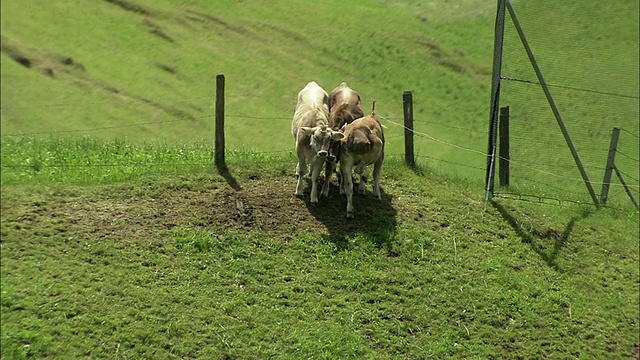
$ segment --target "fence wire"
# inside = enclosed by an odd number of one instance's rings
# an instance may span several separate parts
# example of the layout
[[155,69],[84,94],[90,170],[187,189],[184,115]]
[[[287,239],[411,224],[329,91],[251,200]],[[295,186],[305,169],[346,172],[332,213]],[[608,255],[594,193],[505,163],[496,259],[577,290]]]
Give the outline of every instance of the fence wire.
[[[613,128],[620,128],[621,132],[616,151],[615,164],[631,192],[637,198],[640,193],[638,178],[639,161],[636,155],[640,152],[638,137],[638,53],[628,52],[624,56],[635,56],[634,61],[618,62],[627,40],[637,44],[637,30],[635,39],[621,39],[620,43],[613,42],[603,46],[602,38],[613,39],[623,26],[637,29],[637,19],[633,13],[619,13],[617,25],[606,27],[599,23],[583,24],[579,31],[574,31],[582,13],[606,14],[626,5],[595,2],[576,4],[558,3],[552,14],[541,12],[534,3],[518,2],[512,5],[539,68],[582,165],[596,193],[600,194],[609,155],[609,149]],[[511,17],[507,14],[505,22],[500,93],[500,107],[509,107],[510,147],[510,185],[496,189],[497,194],[511,194],[516,197],[564,199],[578,203],[593,203],[556,118]],[[621,203],[630,203],[623,185],[613,176],[608,199],[617,199]]]
[[[514,6],[536,58],[555,99],[572,140],[593,186],[601,187],[608,156],[612,127],[621,129],[615,165],[636,198],[640,197],[638,106],[638,67],[609,70],[613,56],[587,39],[581,39],[582,49],[576,49],[575,38],[564,35],[562,25],[573,22],[575,9],[566,4],[559,4],[552,15],[555,20],[550,24],[548,15],[526,2],[518,2]],[[505,34],[500,106],[509,106],[511,118],[510,185],[496,189],[498,196],[538,201],[590,203],[589,195],[569,150],[515,30],[508,19]],[[445,174],[451,174],[483,185],[488,155],[486,149],[489,109],[474,109],[457,108],[469,121],[454,123],[443,121],[425,111],[415,113],[414,129],[407,129],[403,122],[401,93],[397,99],[377,99],[362,97],[366,113],[373,100],[377,105],[376,113],[385,127],[388,156],[402,158],[404,132],[408,131],[414,134],[416,161]],[[294,152],[294,144],[289,128],[295,102],[295,94],[268,96],[227,92],[226,125],[240,130],[227,133],[227,150],[242,149],[252,155],[288,155]],[[65,116],[82,117],[82,107],[101,105],[155,106],[169,115],[157,121],[144,121],[106,126],[48,129],[1,134],[2,139],[26,137],[58,137],[140,127],[150,129],[166,126],[178,129],[192,121],[202,121],[213,140],[213,90],[211,95],[176,97],[130,97],[91,102],[59,102],[10,106],[0,106],[3,117],[12,118],[15,112],[25,109],[49,108],[53,111],[64,111]],[[208,166],[204,163],[188,163],[128,162],[124,159],[122,163],[108,162],[102,164],[40,163],[39,167],[48,168]],[[627,196],[622,184],[613,176],[609,199],[618,198],[622,204]],[[3,157],[2,169],[34,168],[22,160]],[[248,99],[268,99],[271,109],[244,109]],[[251,148],[256,136],[275,137],[269,147]],[[581,11],[596,11],[607,4],[583,3]],[[430,107],[430,102],[415,95],[414,109]],[[21,118],[26,123],[38,123],[39,118]],[[157,105],[165,103],[177,104],[175,109]]]
[[[486,151],[453,141],[441,136],[435,136],[425,129],[440,129],[453,134],[450,138],[460,139],[472,133],[484,138],[485,132],[477,129],[419,118],[414,120],[414,129],[405,128],[401,114],[382,115],[378,113],[377,117],[381,120],[385,128],[387,143],[401,143],[406,129],[415,136],[416,152],[416,160],[434,168],[444,165],[449,169],[457,169],[458,174],[464,174],[467,178],[474,179],[478,182],[483,181],[487,156]],[[584,190],[580,188],[582,178],[566,173],[566,164],[554,164],[542,159],[511,157],[510,162],[513,171],[522,171],[515,180],[526,187],[544,189],[545,195],[503,191],[500,195],[504,197],[511,193],[510,198],[525,199],[550,199],[560,202],[565,201],[579,203],[584,203]],[[43,135],[58,136],[66,134],[88,133],[120,128],[170,125],[193,120],[195,118],[183,118],[174,120],[156,121],[147,121],[127,124],[77,129],[40,131],[18,134],[2,134],[2,137],[27,137]],[[118,167],[209,166],[209,163],[182,163],[176,162],[169,164],[154,162],[125,162],[119,163],[93,163],[83,164],[63,163],[39,164],[39,168],[61,168],[65,169],[99,167]],[[225,117],[233,120],[235,124],[260,121],[269,122],[277,121],[288,125],[290,121],[290,113],[279,116],[262,116],[237,113],[227,113]],[[280,155],[293,153],[293,143],[282,144],[282,148],[267,150],[245,150],[249,155]],[[621,170],[632,190],[636,192],[639,187],[637,177],[627,171]],[[3,160],[2,167],[7,169],[16,168],[34,168],[33,164],[18,164]],[[515,130],[511,140],[515,142],[525,142],[531,138],[521,135],[522,131]],[[588,146],[589,152],[607,154],[608,148]],[[618,149],[621,158],[637,163],[637,159]],[[32,107],[42,107],[71,106],[74,104],[36,104]],[[195,120],[213,121],[215,114],[197,116]],[[588,166],[592,169],[601,173],[605,166],[595,163]],[[397,152],[388,152],[386,156],[401,158],[405,155]],[[543,142],[546,148],[555,143],[546,136]],[[603,184],[592,179],[592,183],[597,187]],[[512,121],[525,123],[528,121],[516,118]],[[572,188],[561,184],[567,182],[573,183]],[[631,131],[622,129],[628,135],[636,135]],[[621,184],[611,183],[611,187],[621,187]],[[286,99],[283,97],[273,98],[273,101]],[[542,176],[530,176],[531,172]],[[207,97],[197,97],[202,100]]]

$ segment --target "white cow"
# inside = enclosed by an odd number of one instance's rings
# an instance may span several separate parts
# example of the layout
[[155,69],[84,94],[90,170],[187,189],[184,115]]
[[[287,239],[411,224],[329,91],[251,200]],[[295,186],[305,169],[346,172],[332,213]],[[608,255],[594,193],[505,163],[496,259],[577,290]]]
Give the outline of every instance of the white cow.
[[[329,110],[328,103],[328,93],[312,80],[299,93],[291,128],[292,134],[296,142],[296,151],[298,159],[298,164],[296,168],[296,173],[298,180],[295,195],[303,196],[303,177],[306,172],[308,162],[310,166],[310,175],[312,183],[310,200],[313,205],[318,203],[318,193],[317,184],[319,175],[328,153],[331,140],[339,140],[343,136],[341,132],[332,130],[328,125]],[[328,193],[329,182],[325,181],[322,192],[325,197]]]
[[346,192],[347,202],[347,217],[352,219],[354,211],[352,199],[353,191],[353,182],[352,173],[355,166],[355,173],[360,174],[359,192],[364,193],[368,175],[367,166],[374,164],[373,175],[374,179],[373,194],[382,201],[379,182],[384,155],[384,146],[385,142],[382,128],[377,118],[373,115],[367,115],[352,122],[345,127],[343,137],[340,141],[340,155],[339,159],[341,174],[340,190],[341,194]]

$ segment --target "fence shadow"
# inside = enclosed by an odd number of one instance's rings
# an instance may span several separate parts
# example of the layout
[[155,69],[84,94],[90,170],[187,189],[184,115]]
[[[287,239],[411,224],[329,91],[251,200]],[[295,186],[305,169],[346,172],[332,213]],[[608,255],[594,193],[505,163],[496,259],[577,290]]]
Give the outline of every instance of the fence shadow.
[[369,240],[379,248],[383,248],[387,250],[390,256],[394,255],[392,248],[392,242],[395,236],[397,224],[397,212],[391,204],[393,196],[386,193],[381,185],[382,202],[372,195],[371,184],[367,184],[366,193],[362,195],[355,191],[353,197],[355,213],[354,218],[346,219],[346,196],[339,193],[338,185],[331,184],[329,196],[325,198],[321,197],[317,205],[312,205],[306,193],[303,200],[309,211],[318,221],[325,225],[330,234],[322,236],[327,240],[333,242],[339,250],[348,250],[352,245],[350,238],[359,235]]
[[525,229],[518,220],[515,214],[504,206],[492,200],[491,205],[500,213],[503,218],[514,230],[521,239],[523,243],[527,243],[535,253],[537,253],[544,262],[550,267],[559,272],[563,271],[557,263],[557,258],[565,246],[577,220],[585,219],[590,213],[586,212],[579,216],[573,216],[561,231],[549,227],[539,228],[533,227],[529,229]]
[[238,191],[242,190],[242,188],[239,184],[235,178],[231,173],[226,165],[222,165],[224,166],[216,166],[219,175],[223,177],[227,182],[231,188],[232,188],[236,191]]

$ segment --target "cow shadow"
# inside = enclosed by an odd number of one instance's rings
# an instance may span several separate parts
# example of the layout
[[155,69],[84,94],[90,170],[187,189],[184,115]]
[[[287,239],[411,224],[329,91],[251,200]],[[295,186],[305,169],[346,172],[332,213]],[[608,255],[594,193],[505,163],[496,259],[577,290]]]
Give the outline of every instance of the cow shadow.
[[[382,201],[378,200],[371,191],[372,186],[368,182],[365,194],[360,194],[354,188],[353,201],[355,213],[353,218],[347,219],[346,214],[346,196],[340,194],[337,184],[331,183],[328,197],[320,197],[318,205],[311,204],[307,193],[305,193],[304,202],[311,214],[328,229],[328,234],[323,235],[324,239],[335,244],[338,250],[349,250],[353,245],[352,238],[359,236],[367,241],[371,241],[376,247],[386,249],[391,257],[394,253],[392,248],[397,226],[397,211],[392,205],[393,196],[385,192],[381,185]],[[318,184],[320,189],[322,184]]]

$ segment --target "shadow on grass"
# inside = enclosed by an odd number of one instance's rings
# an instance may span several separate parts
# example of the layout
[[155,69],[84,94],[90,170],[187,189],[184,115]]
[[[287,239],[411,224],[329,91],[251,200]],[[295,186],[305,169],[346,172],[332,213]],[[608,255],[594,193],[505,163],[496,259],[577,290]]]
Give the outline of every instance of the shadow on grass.
[[414,164],[413,166],[409,166],[409,169],[415,174],[419,176],[425,176],[425,172],[426,173],[424,168],[418,164]]
[[[568,222],[561,232],[551,228],[539,228],[533,227],[529,229],[523,228],[520,221],[516,218],[516,214],[497,202],[491,201],[492,206],[496,209],[522,240],[525,243],[529,244],[532,250],[538,254],[544,262],[558,272],[562,271],[557,263],[557,258],[566,244],[576,222],[589,216],[590,212],[586,212],[579,216],[573,216]],[[552,245],[549,241],[553,241]]]
[[304,201],[311,214],[328,229],[329,234],[323,236],[329,241],[333,242],[339,250],[347,250],[354,244],[350,241],[355,235],[369,240],[377,247],[387,249],[389,256],[394,256],[392,249],[392,242],[395,236],[397,224],[397,212],[391,204],[392,195],[386,193],[381,186],[382,202],[372,195],[371,184],[367,184],[367,189],[364,195],[354,192],[353,199],[355,212],[354,218],[346,219],[346,196],[340,194],[338,186],[332,184],[330,187],[329,196],[325,198],[321,197],[317,205],[312,205],[309,201],[308,194],[305,194]]
[[230,172],[227,166],[225,165],[223,166],[216,166],[219,175],[221,176],[226,180],[230,187],[232,187],[235,191],[239,191],[243,189],[242,188],[234,177]]

